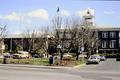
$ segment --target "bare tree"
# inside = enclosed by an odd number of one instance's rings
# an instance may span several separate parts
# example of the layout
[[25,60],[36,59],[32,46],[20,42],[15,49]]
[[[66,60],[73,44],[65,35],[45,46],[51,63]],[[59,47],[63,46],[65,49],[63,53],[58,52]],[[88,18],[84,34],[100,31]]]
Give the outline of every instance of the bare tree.
[[80,54],[81,53],[83,52],[82,49],[85,49],[83,50],[88,52],[88,56],[92,54],[90,53],[93,52],[96,48],[97,50],[98,42],[99,42],[98,38],[97,29],[95,29],[95,26],[83,25],[82,21],[76,18],[77,19],[73,19],[71,23],[73,23],[71,25],[71,29],[69,29],[69,30],[71,37],[71,41],[70,45],[69,50],[75,52],[76,54],[76,59],[77,61]]
[[0,53],[3,53],[3,48],[2,50],[4,43],[4,39],[7,35],[6,25],[1,27],[0,28],[0,44],[1,52]]
[[31,30],[33,31],[28,30],[24,33],[22,35],[24,36],[24,40],[25,40],[28,47],[28,51],[34,50],[35,48],[35,41],[37,37],[37,33],[35,29]]

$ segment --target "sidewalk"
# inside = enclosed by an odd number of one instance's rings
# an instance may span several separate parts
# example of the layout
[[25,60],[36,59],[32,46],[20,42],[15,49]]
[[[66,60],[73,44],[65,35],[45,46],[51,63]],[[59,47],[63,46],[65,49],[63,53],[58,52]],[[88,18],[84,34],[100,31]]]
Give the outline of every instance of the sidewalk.
[[35,65],[28,65],[24,64],[26,65],[20,64],[0,64],[0,66],[14,67],[19,67],[32,68],[37,68],[50,69],[66,69],[70,70],[71,69],[75,69],[85,66],[85,64],[78,65],[73,67],[69,67],[59,66],[49,66]]
[[20,64],[0,64],[0,66],[4,66],[13,67],[20,67],[33,68],[37,68],[50,69],[72,69],[72,67],[68,67],[60,66],[48,66],[36,65],[28,65],[24,64],[26,65]]
[[76,69],[82,67],[83,67],[87,64],[80,64],[82,65],[77,65],[72,68]]

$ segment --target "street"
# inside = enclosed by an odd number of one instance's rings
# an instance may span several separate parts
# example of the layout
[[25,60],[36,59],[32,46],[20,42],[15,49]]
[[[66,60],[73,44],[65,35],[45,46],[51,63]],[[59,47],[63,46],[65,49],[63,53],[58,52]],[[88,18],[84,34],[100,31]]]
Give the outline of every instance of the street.
[[120,62],[116,62],[115,59],[109,59],[106,61],[104,61],[97,65],[87,65],[77,69],[47,69],[37,68],[33,68],[17,67],[12,67],[4,66],[0,66],[0,80],[120,80]]

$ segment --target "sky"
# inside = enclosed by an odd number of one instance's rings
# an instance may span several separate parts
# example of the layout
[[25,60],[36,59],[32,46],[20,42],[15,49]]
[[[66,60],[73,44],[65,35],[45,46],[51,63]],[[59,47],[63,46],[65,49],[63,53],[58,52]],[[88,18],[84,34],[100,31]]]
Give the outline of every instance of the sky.
[[38,31],[40,30],[42,26],[47,26],[55,15],[58,7],[60,8],[60,12],[63,17],[70,17],[75,16],[80,17],[85,9],[90,8],[94,10],[95,19],[95,23],[99,25],[109,25],[113,27],[120,27],[120,11],[119,7],[120,5],[120,1],[101,1],[79,0],[0,0],[0,26],[8,25],[7,26],[8,35],[9,34],[18,34],[23,32],[28,29],[37,29]]

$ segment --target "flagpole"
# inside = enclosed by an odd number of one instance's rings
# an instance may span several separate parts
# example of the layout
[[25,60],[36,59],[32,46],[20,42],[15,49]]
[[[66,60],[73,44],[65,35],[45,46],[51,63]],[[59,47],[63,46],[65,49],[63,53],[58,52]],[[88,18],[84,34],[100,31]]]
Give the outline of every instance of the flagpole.
[[[57,26],[59,33],[60,31],[60,10],[58,6],[57,11]],[[60,65],[61,60],[60,62],[60,56],[61,52],[60,54],[61,47],[60,42],[60,37],[57,39],[59,39],[57,49],[58,47],[58,62]]]

